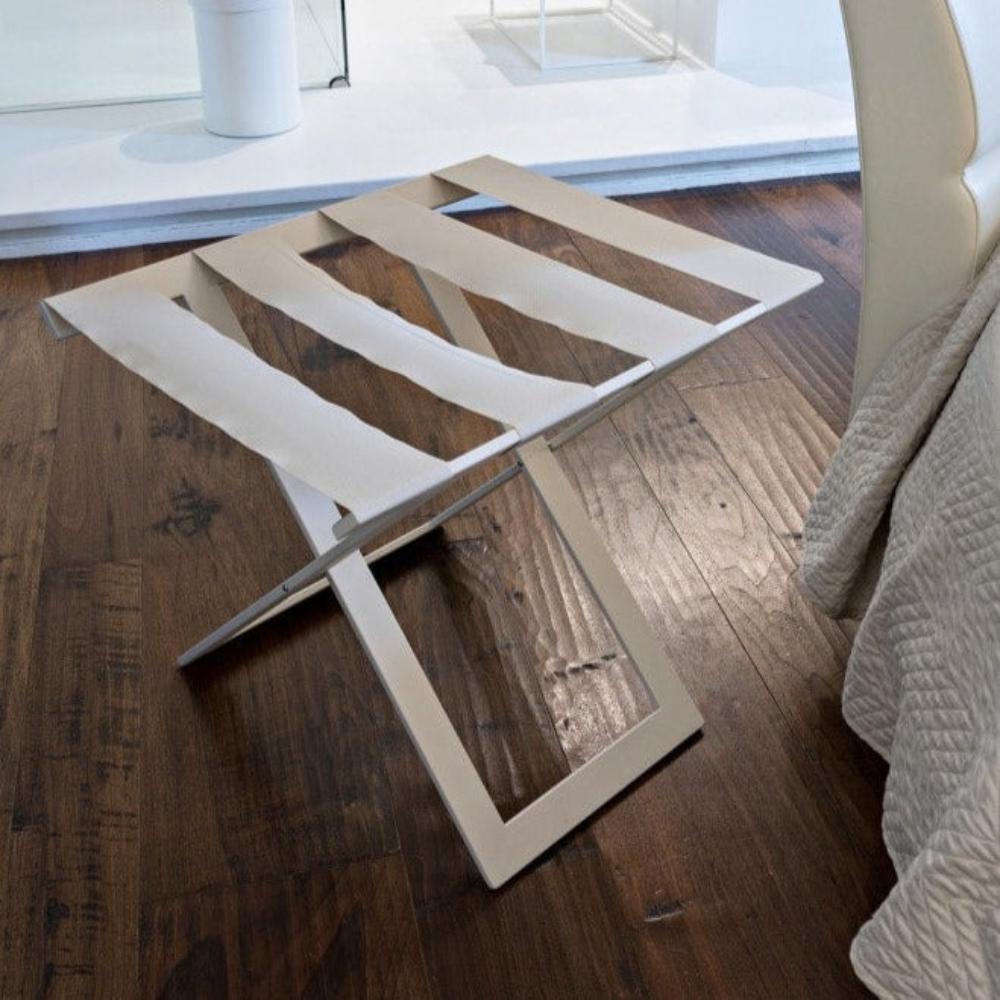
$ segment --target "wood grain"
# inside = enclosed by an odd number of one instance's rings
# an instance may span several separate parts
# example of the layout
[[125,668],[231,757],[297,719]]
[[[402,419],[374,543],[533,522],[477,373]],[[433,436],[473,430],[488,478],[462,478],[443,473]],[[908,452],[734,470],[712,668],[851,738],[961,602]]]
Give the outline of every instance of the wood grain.
[[753,382],[685,389],[680,395],[702,428],[712,440],[731,471],[773,531],[793,553],[799,549],[804,516],[836,448],[838,438],[784,375],[777,378]]
[[832,181],[827,183],[784,184],[779,186],[764,185],[751,189],[752,196],[794,231],[803,244],[837,271],[843,279],[855,289],[861,292],[863,275],[863,244],[860,203],[857,197],[858,187]]
[[[33,294],[55,291],[62,272],[35,260],[10,263],[0,270],[0,398],[0,479],[5,497],[0,518],[0,670],[0,778],[0,859],[6,858],[16,772],[25,727],[24,718],[39,578],[41,571],[46,508],[51,472],[63,356],[45,330]],[[0,928],[4,907],[0,901]]]
[[64,353],[50,335],[40,313],[38,296],[57,293],[71,285],[74,269],[71,262],[61,262],[62,266],[36,258],[22,261],[7,261],[0,269],[0,433],[5,444],[34,439],[39,434],[52,432],[56,429]]
[[22,988],[31,983],[34,991],[59,995],[126,996],[133,988],[138,974],[139,748],[141,726],[139,688],[140,658],[140,570],[137,562],[84,565],[46,571],[41,584],[33,659],[39,674],[34,680],[27,724],[29,735],[20,763],[12,829],[15,837],[14,873],[22,893],[12,902],[21,909],[12,925],[14,958],[22,968]]
[[794,560],[775,535],[671,387],[661,384],[635,404],[622,409],[613,419],[671,521],[675,526],[793,730],[818,755],[819,779],[825,783],[830,816],[855,825],[873,851],[879,840],[868,824],[879,811],[880,798],[857,765],[863,753],[839,716],[839,695],[849,644],[838,628],[808,606],[794,582]]
[[[661,832],[664,853],[672,840],[707,844],[720,834],[720,815],[698,816],[696,787],[723,782],[741,801],[731,812],[743,816],[762,810],[753,828],[773,817],[810,814],[829,836],[793,876],[787,861],[758,854],[750,834],[735,835],[740,847],[699,857],[695,851],[686,853],[676,890],[662,890],[663,868],[658,854],[647,869],[622,856],[621,871],[635,873],[628,883],[629,917],[640,938],[691,940],[706,912],[714,915],[723,905],[704,890],[719,878],[721,887],[752,877],[762,893],[778,864],[785,878],[802,878],[803,887],[788,894],[789,918],[798,924],[816,919],[817,876],[836,837],[842,806],[824,765],[814,769],[796,758],[816,723],[787,718],[816,697],[777,665],[760,692],[759,662],[771,661],[791,635],[801,644],[792,655],[804,662],[825,661],[833,673],[827,684],[837,685],[847,646],[839,630],[807,609],[790,578],[792,561],[674,389],[665,382],[653,391],[655,415],[645,410],[644,396],[565,451],[585,497],[603,497],[591,514],[622,548],[614,549],[636,595],[646,596],[651,621],[671,622],[661,633],[670,655],[708,715],[718,706],[719,693],[745,680],[744,697],[734,702],[749,730],[768,740],[756,761],[745,737],[733,732],[733,754],[713,760],[726,724],[706,725],[705,739],[647,782],[661,789],[634,807],[616,806],[601,823],[615,829],[605,849],[612,857],[628,831],[645,826]],[[744,926],[735,924],[713,936],[716,957],[724,941],[734,949],[722,958],[722,974],[709,963],[671,963],[658,946],[643,954],[654,981],[684,975],[694,995],[725,994],[723,983],[749,954],[761,960],[746,969],[748,995],[768,996],[778,989],[794,994],[822,975],[834,993],[851,989],[851,972],[835,951],[811,966],[779,965],[785,939],[764,932],[748,937]],[[865,908],[865,893],[873,877],[886,885],[888,869],[883,856],[873,870],[866,857],[844,880],[822,913],[846,916],[833,935],[846,943]],[[694,391],[749,400],[748,410],[760,422],[782,386],[786,399],[796,398],[787,380],[771,378],[750,382],[719,383]],[[566,338],[589,379],[606,378],[618,363],[603,346]],[[734,614],[739,598],[755,605],[746,616],[784,630],[766,650]],[[792,795],[798,803],[762,801],[758,772],[773,773],[784,759],[790,776],[779,783],[782,795]],[[877,827],[879,801],[868,796],[852,807],[861,836]],[[718,416],[733,438],[752,437],[758,431],[732,406]],[[704,611],[697,629],[675,611],[667,616],[663,603],[676,593],[682,607],[700,604]],[[604,275],[632,281],[631,264],[604,252],[600,260]],[[664,807],[664,789],[691,767],[690,794]],[[543,225],[534,240],[568,260],[575,252]],[[650,454],[680,438],[681,452],[668,469],[647,460]],[[826,445],[832,444],[833,433],[804,401],[808,427]],[[856,743],[839,719],[828,722],[829,735],[841,746]],[[626,705],[635,692],[634,678],[626,675],[615,698]],[[564,357],[562,369],[550,353],[548,369],[571,378],[574,367]],[[717,769],[732,770],[735,759],[747,770],[730,782]],[[665,566],[676,570],[651,584],[647,575]],[[706,687],[707,665],[721,671],[719,681]],[[627,450],[632,429],[641,430],[640,447]],[[505,223],[485,216],[476,223],[492,229]],[[504,316],[503,310],[479,304],[483,315]],[[777,841],[801,838],[803,831],[786,830]],[[775,980],[773,971],[779,967],[796,982]],[[612,821],[619,808],[631,818],[617,826]],[[782,486],[781,476],[764,477],[767,486]],[[505,328],[494,321],[491,332],[502,339]],[[659,426],[656,421],[671,411],[674,422]],[[792,447],[792,461],[802,461],[802,447]],[[660,517],[641,523],[645,511],[655,511]],[[532,222],[519,219],[521,239]],[[759,723],[749,726],[747,716],[759,711]],[[736,502],[745,509],[721,515]],[[726,648],[735,631],[738,649]],[[659,594],[659,605],[651,606],[649,594]],[[590,266],[578,254],[575,266]],[[815,458],[804,469],[812,477]],[[532,343],[545,343],[541,330]],[[866,766],[878,769],[870,753]],[[650,929],[663,920],[671,927]],[[698,767],[701,752],[710,758]],[[794,425],[788,443],[797,441]]]
[[844,431],[848,415],[859,305],[858,292],[828,262],[803,241],[783,220],[753,198],[747,188],[718,190],[711,205],[701,196],[666,197],[653,195],[639,200],[643,209],[820,272],[825,283],[803,298],[758,320],[748,328],[789,379],[838,435]]
[[193,895],[155,901],[146,910],[141,933],[145,958],[141,994],[166,1000],[192,1000],[234,996],[265,999],[295,995],[310,1000],[343,997],[388,1000],[404,997],[420,1000],[431,996],[410,911],[410,901],[401,859],[396,855],[380,860],[354,862],[338,868],[252,882],[232,889],[209,889]]
[[[392,851],[397,843],[380,752],[372,737],[368,705],[379,691],[354,637],[329,593],[261,632],[251,634],[186,672],[175,668],[176,655],[309,558],[308,550],[264,462],[151,387],[146,387],[144,432],[147,452],[143,552],[145,601],[161,611],[144,619],[144,698],[150,706],[144,752],[158,776],[143,799],[151,821],[142,864],[147,898],[185,894],[201,888],[302,871]],[[202,845],[197,853],[185,849],[191,835]]]
[[[844,949],[866,909],[871,878],[885,885],[889,870],[883,858],[874,866],[868,856],[841,857],[838,828],[831,822],[801,747],[687,551],[616,435],[596,427],[566,450],[566,465],[590,503],[592,517],[618,557],[620,569],[707,720],[702,738],[615,803],[595,824],[595,836],[613,867],[629,925],[638,944],[647,981],[660,985],[661,995],[728,996],[737,980],[741,996],[803,995],[821,981],[821,992],[836,996],[864,995],[852,980]],[[817,951],[790,954],[782,926],[801,927]],[[765,898],[784,915],[773,923],[760,916],[756,900]],[[830,856],[836,856],[837,877],[829,879]],[[744,901],[744,909],[730,906],[733,897]]]
[[[435,540],[400,554],[377,571],[386,595],[503,817],[512,815],[569,771],[564,750],[551,725],[550,690],[540,681],[544,673],[592,661],[586,615],[595,616],[593,603],[558,600],[573,578],[562,549],[524,482],[516,480],[457,524],[449,523]],[[557,997],[634,995],[641,981],[630,943],[614,934],[618,901],[598,851],[586,834],[576,838],[555,858],[536,866],[537,877],[519,879],[498,894],[486,890],[398,721],[388,712],[381,714],[382,739],[425,957],[433,984],[442,996],[466,996],[483,989],[514,996],[531,995],[544,980],[546,995]],[[375,287],[379,303],[434,330],[436,326],[414,277],[388,254],[369,247],[361,254],[324,261],[338,277],[357,288]],[[442,427],[426,421],[419,397],[403,394],[396,405],[409,415],[410,434],[420,433],[440,451],[467,446],[480,420],[454,420]],[[551,978],[551,956],[569,941],[578,942],[571,962],[559,962],[559,977]],[[527,914],[545,914],[544,919],[532,919],[515,947],[497,949],[495,942],[512,936]],[[530,532],[535,549],[527,554],[518,546]]]
[[[74,534],[66,552],[49,543],[54,510],[69,510],[76,486],[68,467],[77,458],[60,428],[87,423],[89,406],[67,383],[85,384],[89,376],[63,378],[66,355],[43,328],[36,297],[67,287],[85,271],[71,258],[60,261],[15,263],[5,275],[9,307],[0,323],[5,364],[0,453],[7,493],[0,531],[3,542],[3,649],[5,670],[0,708],[3,766],[0,781],[6,885],[0,915],[4,952],[12,957],[0,975],[0,995],[31,995],[36,992],[124,994],[138,962],[134,936],[138,847],[137,789],[138,705],[135,682],[139,663],[139,568],[136,562],[103,562],[112,552],[97,533]],[[116,500],[102,504],[108,520],[129,520],[135,498],[116,490]]]
[[[60,397],[53,475],[45,531],[46,560],[50,565],[92,560],[111,561],[139,558],[141,542],[141,491],[142,459],[141,418],[142,380],[84,338],[75,337],[60,346],[64,354],[64,375]],[[88,283],[143,264],[140,248],[81,257],[74,265],[73,284]]]
[[[218,653],[186,676],[172,666],[177,653],[304,560],[308,553],[265,467],[256,458],[77,339],[57,346],[45,337],[33,308],[41,295],[185,249],[161,248],[0,264],[0,469],[9,497],[0,524],[0,920],[0,995],[405,997],[864,997],[848,965],[849,941],[892,883],[878,828],[884,769],[839,716],[839,685],[849,645],[844,630],[811,612],[792,583],[802,516],[845,422],[857,307],[858,191],[849,180],[635,198],[638,206],[824,271],[825,288],[724,341],[564,450],[563,461],[638,601],[707,719],[704,733],[498,893],[486,889],[335,600],[320,596]],[[382,563],[376,574],[499,810],[509,817],[649,711],[644,690],[525,481],[516,480],[424,541]],[[486,438],[495,426],[366,363],[230,289],[228,293],[258,352],[322,393],[406,440],[448,457]],[[740,305],[729,296],[518,212],[469,215],[467,221],[648,295],[714,318]],[[472,302],[503,358],[534,371],[592,380],[628,365],[628,358],[478,298]],[[413,321],[442,332],[407,266],[362,242],[317,255],[319,266]]]

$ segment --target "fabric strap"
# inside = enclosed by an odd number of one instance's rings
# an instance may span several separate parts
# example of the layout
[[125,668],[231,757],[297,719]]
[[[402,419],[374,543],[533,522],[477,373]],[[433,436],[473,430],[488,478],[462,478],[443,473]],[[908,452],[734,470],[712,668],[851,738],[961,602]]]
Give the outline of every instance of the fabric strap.
[[819,283],[816,274],[648,213],[589,193],[581,189],[528,171],[492,157],[487,156],[433,172],[435,176],[471,191],[481,193],[614,247],[636,254],[774,307]]
[[720,336],[713,325],[589,274],[536,253],[390,193],[377,192],[321,209],[334,222],[414,264],[433,271],[469,291],[500,301],[521,313],[589,339],[600,341],[662,366],[692,354]]
[[380,366],[404,376],[442,398],[509,425],[525,437],[595,404],[599,398],[590,386],[527,373],[456,346],[348,289],[285,245],[257,237],[252,240],[240,239],[230,240],[194,251],[209,267],[253,297],[277,309],[330,340]]
[[54,310],[114,358],[204,419],[350,510],[362,520],[449,480],[453,476],[447,462],[418,450],[361,421],[349,411],[327,401],[289,375],[273,367],[153,289],[126,285],[89,290],[83,289],[49,303]]

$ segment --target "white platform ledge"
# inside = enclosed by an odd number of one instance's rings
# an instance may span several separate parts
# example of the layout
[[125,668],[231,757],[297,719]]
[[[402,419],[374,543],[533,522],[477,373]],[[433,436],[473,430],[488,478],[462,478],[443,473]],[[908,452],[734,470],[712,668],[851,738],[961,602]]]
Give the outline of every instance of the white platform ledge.
[[224,139],[203,131],[198,100],[0,115],[0,258],[233,234],[429,170],[443,162],[457,162],[487,153],[585,185],[602,194],[638,193],[725,183],[855,171],[858,165],[852,101],[835,88],[760,85],[684,62],[648,65],[619,75],[532,77],[532,71],[504,66],[468,25],[452,19],[443,39],[429,33],[426,52],[416,49],[410,68],[397,50],[370,52],[360,62],[350,89],[304,93],[305,119],[299,130],[255,142]]

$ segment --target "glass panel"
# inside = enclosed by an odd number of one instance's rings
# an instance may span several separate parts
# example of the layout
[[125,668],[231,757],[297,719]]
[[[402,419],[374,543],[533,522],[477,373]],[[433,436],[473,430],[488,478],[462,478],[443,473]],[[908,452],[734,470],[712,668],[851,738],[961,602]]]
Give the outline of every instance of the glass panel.
[[[195,96],[199,90],[193,14],[186,0],[0,0],[0,111],[128,102]],[[294,0],[298,43],[300,81],[304,88],[327,87],[332,80],[346,80],[343,0]]]

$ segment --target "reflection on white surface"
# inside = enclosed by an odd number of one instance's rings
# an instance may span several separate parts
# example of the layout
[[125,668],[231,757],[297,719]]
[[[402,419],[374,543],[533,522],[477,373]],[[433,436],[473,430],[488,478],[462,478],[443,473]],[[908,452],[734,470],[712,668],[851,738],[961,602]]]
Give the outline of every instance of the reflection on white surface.
[[125,136],[120,145],[121,152],[130,158],[151,163],[184,163],[193,164],[225,156],[244,145],[259,140],[252,138],[237,139],[216,135],[206,130],[202,118],[198,116],[141,129]]
[[[0,110],[119,102],[168,98],[195,94],[200,90],[192,11],[185,0],[0,0]],[[324,86],[343,71],[339,0],[295,0],[300,80],[304,86]]]
[[514,14],[507,10],[505,0],[490,0],[491,23],[530,58],[532,64],[547,71],[573,69],[596,66],[619,66],[674,58],[679,54],[674,39],[676,32],[676,18],[671,19],[668,32],[663,30],[667,19],[660,8],[671,6],[677,11],[675,0],[656,0],[657,11],[651,16],[640,15],[622,0],[611,0],[595,7],[582,6],[576,3],[569,7],[539,0],[537,12],[520,6]]

